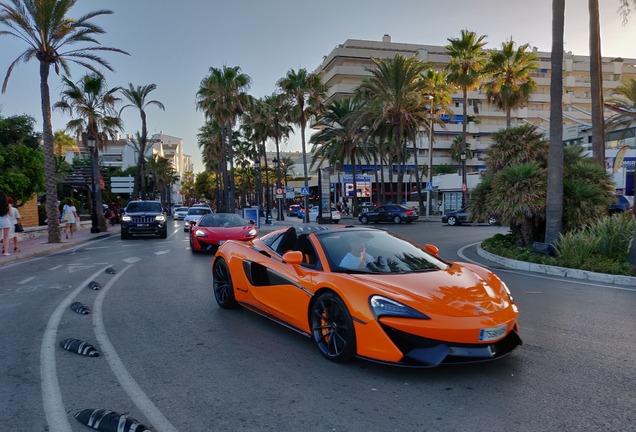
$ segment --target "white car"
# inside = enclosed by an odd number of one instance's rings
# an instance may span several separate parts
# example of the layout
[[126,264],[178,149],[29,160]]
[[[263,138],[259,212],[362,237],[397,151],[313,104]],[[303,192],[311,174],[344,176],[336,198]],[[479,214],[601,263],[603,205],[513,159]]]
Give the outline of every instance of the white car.
[[184,220],[185,216],[186,216],[189,209],[189,207],[175,207],[174,211],[173,212],[173,216],[174,220]]
[[184,218],[184,231],[188,232],[193,224],[194,224],[204,215],[213,213],[209,207],[196,206],[192,206],[194,207],[189,208],[185,217]]
[[[341,219],[341,214],[335,207],[331,207],[331,219],[332,223],[339,223]],[[312,222],[316,222],[318,217],[319,211],[319,206],[315,206],[310,209],[309,214],[309,221]]]

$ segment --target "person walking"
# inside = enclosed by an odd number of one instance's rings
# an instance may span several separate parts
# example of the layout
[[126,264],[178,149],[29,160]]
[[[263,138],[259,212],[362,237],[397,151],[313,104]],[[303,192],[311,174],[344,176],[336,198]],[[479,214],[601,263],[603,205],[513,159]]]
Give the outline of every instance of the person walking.
[[10,255],[9,250],[9,234],[11,223],[11,210],[8,203],[6,194],[0,190],[0,234],[2,234],[3,242],[3,255],[8,256]]
[[69,232],[72,239],[75,228],[75,224],[78,219],[77,211],[71,199],[68,199],[66,203],[63,208],[63,221],[66,222],[65,231],[66,239],[69,239]]
[[[16,224],[20,223],[21,216],[17,208],[13,207],[14,201],[11,197],[7,197],[7,201],[9,206],[10,218],[11,222],[9,235],[9,239],[13,238],[14,252],[20,252],[18,244],[18,235],[15,229]],[[10,247],[7,243],[7,249]]]

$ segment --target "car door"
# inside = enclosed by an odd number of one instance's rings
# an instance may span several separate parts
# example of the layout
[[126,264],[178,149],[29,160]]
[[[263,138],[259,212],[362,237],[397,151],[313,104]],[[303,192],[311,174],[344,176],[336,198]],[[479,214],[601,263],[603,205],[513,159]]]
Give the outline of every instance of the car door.
[[376,222],[382,221],[382,215],[384,211],[385,213],[385,207],[387,206],[380,206],[368,210],[366,214],[368,218],[369,221]]
[[384,222],[392,222],[393,220],[394,215],[399,213],[399,211],[400,211],[398,207],[394,205],[389,205],[385,206],[384,210],[381,214],[381,220]]

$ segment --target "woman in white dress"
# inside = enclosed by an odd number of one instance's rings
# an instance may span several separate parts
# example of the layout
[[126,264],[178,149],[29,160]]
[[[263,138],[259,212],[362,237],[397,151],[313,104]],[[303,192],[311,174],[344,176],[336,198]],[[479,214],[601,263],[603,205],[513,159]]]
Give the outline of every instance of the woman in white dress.
[[3,255],[7,256],[10,255],[8,251],[9,249],[9,233],[11,225],[11,210],[8,203],[6,195],[4,192],[0,191],[0,233],[2,234],[3,242]]
[[[20,252],[18,244],[18,235],[15,231],[15,225],[20,222],[21,216],[17,208],[13,206],[14,202],[11,196],[6,198],[8,202],[10,211],[10,218],[11,222],[10,226],[9,239],[13,239],[14,248],[14,252]],[[7,245],[7,249],[11,246]]]
[[75,223],[78,217],[76,208],[73,203],[71,199],[68,199],[66,203],[63,208],[63,218],[66,222],[65,230],[66,238],[67,240],[69,237],[69,232],[72,239],[75,227]]

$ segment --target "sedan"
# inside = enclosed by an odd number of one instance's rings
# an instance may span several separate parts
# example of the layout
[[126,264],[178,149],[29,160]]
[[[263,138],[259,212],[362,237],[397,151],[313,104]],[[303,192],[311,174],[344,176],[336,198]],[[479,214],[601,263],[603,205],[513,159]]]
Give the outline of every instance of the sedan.
[[173,216],[174,220],[184,220],[185,216],[186,216],[189,209],[189,207],[176,207],[173,212]]
[[363,211],[358,217],[359,221],[363,224],[366,224],[370,222],[392,222],[396,224],[399,224],[403,222],[408,223],[418,219],[419,217],[417,210],[402,205],[394,204],[386,204]]
[[[317,222],[319,213],[319,206],[315,206],[310,209],[309,214],[309,221],[312,222]],[[341,219],[341,214],[335,207],[331,207],[331,222],[334,223],[339,223]]]
[[[455,211],[446,213],[442,217],[442,223],[448,224],[450,226],[454,226],[459,225],[465,223],[474,223],[473,214],[465,208]],[[497,219],[493,216],[489,216],[486,221],[489,225],[493,225],[497,224]]]
[[184,232],[190,231],[191,226],[195,224],[197,220],[203,216],[208,214],[212,214],[212,210],[208,207],[196,206],[192,206],[188,211],[184,219]]
[[[357,357],[389,364],[417,367],[432,367],[444,363],[476,362],[496,359],[509,353],[521,344],[518,321],[518,309],[505,283],[489,270],[471,263],[461,263],[444,260],[438,256],[438,248],[432,245],[419,246],[388,232],[371,228],[304,226],[281,229],[251,241],[242,242],[230,241],[220,246],[212,263],[213,289],[216,302],[223,310],[242,306],[312,339],[318,350],[327,359],[334,362],[345,362]],[[236,341],[251,342],[240,333],[241,326],[233,326]]]
[[256,237],[257,233],[254,220],[247,221],[235,213],[216,213],[202,216],[199,220],[191,222],[190,243],[191,253],[214,251],[221,245],[230,240],[245,241],[251,240]]

